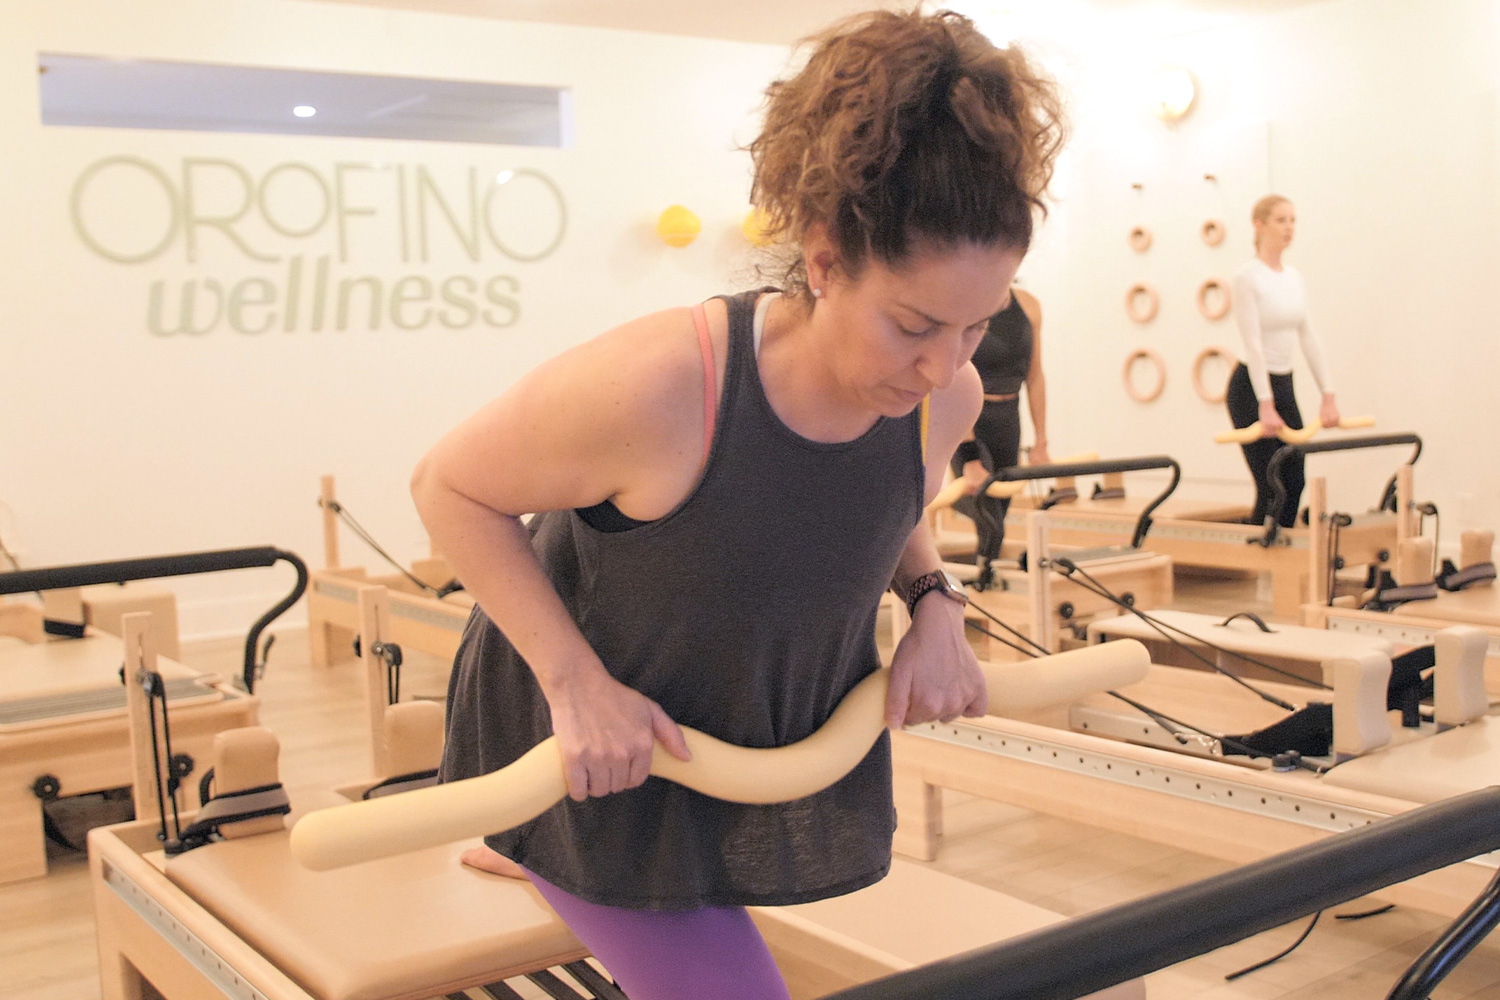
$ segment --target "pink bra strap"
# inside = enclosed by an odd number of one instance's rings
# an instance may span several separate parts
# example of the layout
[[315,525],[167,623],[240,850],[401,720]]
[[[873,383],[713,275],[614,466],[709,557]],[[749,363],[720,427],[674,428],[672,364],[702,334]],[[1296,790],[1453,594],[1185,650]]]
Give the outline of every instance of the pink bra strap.
[[693,315],[698,336],[704,369],[704,441],[703,452],[706,461],[710,451],[713,438],[716,415],[717,395],[715,363],[705,311],[701,303],[694,306]]

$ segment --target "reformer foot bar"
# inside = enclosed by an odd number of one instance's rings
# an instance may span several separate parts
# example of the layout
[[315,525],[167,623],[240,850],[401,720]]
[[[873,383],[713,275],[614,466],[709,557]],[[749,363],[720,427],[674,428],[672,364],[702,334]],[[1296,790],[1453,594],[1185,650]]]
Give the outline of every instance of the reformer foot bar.
[[[1273,487],[1271,510],[1280,510],[1286,501],[1286,490],[1280,474],[1282,465],[1296,457],[1329,452],[1358,450],[1401,445],[1413,445],[1415,450],[1405,464],[1408,468],[1414,466],[1422,451],[1422,442],[1418,435],[1410,433],[1343,438],[1333,440],[1286,444],[1274,453],[1268,466],[1267,476]],[[1267,548],[1275,544],[1280,530],[1275,515],[1266,517],[1264,537],[1259,544]],[[1388,497],[1393,491],[1393,485],[1388,485],[1385,492]],[[1397,509],[1396,513],[1398,517],[1406,516],[1406,511]]]
[[264,664],[257,661],[258,640],[261,633],[270,623],[299,600],[307,586],[307,567],[294,553],[272,547],[258,547],[214,551],[16,571],[0,575],[0,595],[45,591],[240,569],[269,567],[280,561],[288,562],[296,570],[297,578],[292,591],[257,620],[251,627],[246,638],[242,682],[246,693],[253,693],[254,683]]
[[[1096,912],[997,946],[842,991],[829,1000],[1067,1000],[1167,967],[1315,912],[1500,848],[1500,788],[1493,787],[1431,805],[1170,891]],[[1391,990],[1388,1000],[1422,1000],[1500,919],[1498,878]]]

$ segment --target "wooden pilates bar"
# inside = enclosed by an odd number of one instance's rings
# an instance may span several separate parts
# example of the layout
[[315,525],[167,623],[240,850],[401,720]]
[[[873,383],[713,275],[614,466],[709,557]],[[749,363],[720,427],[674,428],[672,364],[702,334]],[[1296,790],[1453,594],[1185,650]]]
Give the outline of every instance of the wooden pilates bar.
[[281,560],[291,564],[298,577],[291,591],[252,625],[247,635],[242,678],[244,689],[252,694],[259,667],[256,656],[259,636],[270,623],[299,600],[307,587],[308,573],[305,563],[294,553],[269,546],[221,550],[16,571],[0,575],[0,595],[70,589],[96,585],[270,566]]
[[[1427,806],[1170,891],[1083,916],[989,949],[842,991],[828,1000],[911,1000],[929,997],[956,1000],[1069,1000],[1208,952],[1314,912],[1500,848],[1500,787],[1491,787]],[[1495,922],[1494,883],[1466,917],[1469,925]],[[1411,999],[1428,995],[1415,986],[1391,995]],[[1420,985],[1431,989],[1436,977],[1423,975]],[[1431,968],[1445,963],[1430,961],[1417,965]]]

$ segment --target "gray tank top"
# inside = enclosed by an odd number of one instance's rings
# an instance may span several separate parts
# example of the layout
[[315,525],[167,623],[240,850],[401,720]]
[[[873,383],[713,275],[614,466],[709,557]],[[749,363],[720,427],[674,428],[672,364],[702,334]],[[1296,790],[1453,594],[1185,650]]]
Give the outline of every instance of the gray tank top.
[[[763,394],[753,344],[754,292],[728,298],[729,342],[725,383],[706,469],[694,492],[667,516],[621,532],[592,529],[575,511],[548,512],[533,519],[533,546],[568,610],[613,676],[661,704],[672,719],[743,747],[776,747],[803,739],[821,727],[846,693],[879,665],[874,635],[877,606],[923,507],[921,418],[882,419],[855,441],[831,444],[808,441],[781,423]],[[723,802],[653,776],[638,788],[580,803],[567,799],[524,827],[486,838],[488,844],[562,889],[595,903],[638,909],[681,909],[715,905],[786,905],[847,893],[878,881],[888,869],[894,824],[888,736],[884,735],[848,776],[821,793],[789,803],[757,807]],[[462,779],[504,767],[551,733],[549,709],[530,669],[477,606],[467,626],[450,683],[443,781]]]

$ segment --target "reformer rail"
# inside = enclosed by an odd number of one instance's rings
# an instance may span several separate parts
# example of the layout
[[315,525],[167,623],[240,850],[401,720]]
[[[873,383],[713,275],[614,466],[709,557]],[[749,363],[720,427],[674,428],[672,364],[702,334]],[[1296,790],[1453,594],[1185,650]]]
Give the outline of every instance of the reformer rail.
[[0,595],[63,589],[240,569],[268,567],[285,560],[295,568],[297,579],[292,591],[257,620],[251,627],[246,638],[243,673],[243,688],[251,694],[258,671],[256,655],[259,636],[268,625],[301,598],[307,586],[308,571],[304,562],[294,553],[267,546],[212,551],[15,571],[0,575]]
[[1170,469],[1173,475],[1165,490],[1144,508],[1138,519],[1132,534],[1131,548],[1139,548],[1150,528],[1152,512],[1168,498],[1180,482],[1181,475],[1178,463],[1167,455],[1120,459],[1007,467],[995,470],[978,491],[982,497],[992,482],[1011,482],[1162,469]]
[[[1265,522],[1266,532],[1262,539],[1255,540],[1256,544],[1268,547],[1275,543],[1279,533],[1277,514],[1286,502],[1286,489],[1280,475],[1282,465],[1296,456],[1325,452],[1355,450],[1409,444],[1414,446],[1414,452],[1406,464],[1415,464],[1422,451],[1422,442],[1419,436],[1413,433],[1363,436],[1285,445],[1276,451],[1268,465],[1267,476],[1272,485],[1272,502]],[[1388,484],[1386,492],[1390,493],[1392,487]]]
[[[988,948],[881,979],[831,995],[836,1000],[1072,1000],[1152,972],[1391,885],[1500,848],[1500,787],[1492,787],[1429,805],[1172,890],[1100,911]],[[1388,1000],[1421,1000],[1500,921],[1499,874],[1482,895],[1412,967],[1388,995]]]

